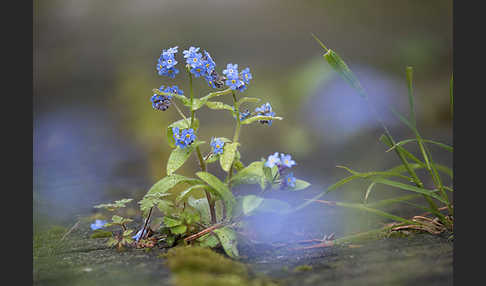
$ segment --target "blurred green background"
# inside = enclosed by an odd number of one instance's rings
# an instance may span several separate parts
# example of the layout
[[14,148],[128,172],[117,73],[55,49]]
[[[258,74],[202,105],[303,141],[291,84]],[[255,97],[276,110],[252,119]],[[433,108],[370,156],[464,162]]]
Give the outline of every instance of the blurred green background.
[[[165,112],[153,110],[150,103],[151,90],[162,85],[178,84],[188,93],[188,80],[181,72],[175,80],[159,76],[154,67],[162,49],[179,46],[179,63],[183,62],[181,52],[191,46],[198,46],[211,53],[219,72],[229,63],[236,63],[242,68],[249,66],[254,77],[244,95],[261,98],[271,103],[277,115],[285,118],[270,127],[258,124],[244,127],[241,136],[243,162],[247,164],[276,152],[290,153],[298,165],[293,168],[295,176],[311,182],[313,187],[296,195],[284,194],[296,205],[348,174],[335,165],[344,165],[360,171],[389,168],[399,164],[394,154],[384,152],[387,148],[377,140],[382,131],[362,100],[330,68],[322,57],[323,51],[309,34],[314,33],[329,47],[339,53],[362,82],[397,140],[413,136],[384,107],[390,105],[407,114],[405,66],[413,65],[418,122],[422,136],[452,145],[452,124],[449,112],[449,82],[452,72],[452,1],[390,1],[384,0],[362,1],[136,1],[52,0],[34,2],[34,174],[34,225],[71,222],[77,215],[93,212],[92,205],[126,197],[141,198],[152,184],[165,175],[165,164],[171,150],[165,139],[166,125],[179,118],[174,107]],[[229,113],[201,109],[198,115],[201,121],[200,138],[208,142],[212,136],[233,137],[233,121]],[[367,184],[355,183],[329,196],[334,199],[360,201]],[[445,165],[452,165],[452,155],[433,148],[434,159]],[[211,91],[202,79],[195,79],[196,97]],[[198,167],[195,160],[183,166],[179,173],[189,175]],[[211,171],[221,174],[215,164]],[[380,198],[376,191],[370,199]],[[389,191],[382,196],[397,194]]]

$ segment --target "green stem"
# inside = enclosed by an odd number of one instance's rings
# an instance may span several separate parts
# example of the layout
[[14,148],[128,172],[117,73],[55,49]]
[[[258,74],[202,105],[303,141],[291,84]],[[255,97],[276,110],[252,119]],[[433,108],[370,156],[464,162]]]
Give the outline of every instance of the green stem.
[[[189,77],[190,93],[191,115],[191,122],[190,127],[194,129],[195,115],[195,111],[193,108],[194,96],[193,87],[192,76],[188,67],[186,67],[186,71],[187,71]],[[209,205],[211,218],[211,221],[214,225],[216,222],[216,214],[215,210],[214,203],[209,192],[205,189],[205,194]],[[206,165],[201,153],[199,146],[196,146],[195,151],[196,149],[197,157],[198,157],[201,170],[204,172],[206,171]]]
[[189,75],[190,91],[190,95],[191,113],[191,122],[190,127],[193,128],[194,124],[195,113],[195,109],[194,111],[193,108],[194,94],[193,89],[192,76],[188,68],[187,67],[188,77]]
[[[236,119],[236,125],[234,134],[233,139],[233,143],[237,143],[239,139],[240,130],[241,126],[240,118],[239,107],[236,97],[235,93],[236,92],[232,91],[232,96],[234,104]],[[228,187],[231,188],[230,183],[233,173],[233,165],[231,165],[230,169],[227,176],[226,180],[228,183]]]

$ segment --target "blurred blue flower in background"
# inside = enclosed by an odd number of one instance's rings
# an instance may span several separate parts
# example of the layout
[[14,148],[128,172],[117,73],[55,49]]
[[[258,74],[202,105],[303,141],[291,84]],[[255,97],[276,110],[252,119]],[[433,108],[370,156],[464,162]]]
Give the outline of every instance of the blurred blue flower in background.
[[108,221],[102,220],[97,220],[99,219],[95,220],[95,222],[90,225],[91,229],[93,230],[102,229],[107,222]]

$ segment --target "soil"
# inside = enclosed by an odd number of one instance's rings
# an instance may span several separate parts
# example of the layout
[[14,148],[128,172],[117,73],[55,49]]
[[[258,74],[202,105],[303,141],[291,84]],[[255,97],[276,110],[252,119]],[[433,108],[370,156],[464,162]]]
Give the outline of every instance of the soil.
[[[453,261],[453,243],[444,236],[435,236],[428,234],[414,234],[404,237],[383,237],[359,241],[344,245],[321,248],[305,249],[294,249],[306,245],[266,243],[254,244],[239,244],[241,263],[245,264],[252,277],[264,277],[277,285],[452,285]],[[87,222],[82,222],[61,241],[68,229],[59,227],[51,228],[47,231],[37,232],[34,237],[34,285],[174,285],[174,275],[170,270],[165,257],[166,249],[128,249],[121,251],[106,247],[106,238],[90,238],[92,233]],[[264,285],[259,282],[243,284],[230,283],[226,285]],[[194,285],[203,285],[201,281],[194,281]]]

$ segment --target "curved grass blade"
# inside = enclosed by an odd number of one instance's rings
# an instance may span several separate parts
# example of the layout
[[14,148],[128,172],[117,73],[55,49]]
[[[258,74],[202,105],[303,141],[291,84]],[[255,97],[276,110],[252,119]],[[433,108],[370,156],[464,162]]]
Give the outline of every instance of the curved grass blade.
[[[434,144],[450,152],[453,152],[453,147],[443,143],[434,141],[433,140],[423,139],[423,142],[428,143]],[[388,152],[394,149],[399,146],[402,146],[408,143],[417,141],[417,139],[407,139],[399,142],[398,142],[386,151],[387,152]]]
[[387,171],[375,171],[363,173],[357,172],[350,169],[344,166],[338,166],[340,165],[336,166],[336,167],[345,169],[352,174],[357,176],[361,178],[367,178],[375,176],[384,176],[388,177],[393,176],[399,177],[408,180],[412,179],[411,178],[406,176],[401,175],[400,173]]
[[319,200],[315,200],[315,202],[324,204],[332,206],[337,206],[360,210],[368,212],[373,213],[380,216],[391,219],[395,221],[398,221],[410,224],[419,224],[418,222],[412,221],[392,214],[373,208],[360,204],[349,203],[330,201]]
[[372,180],[378,183],[394,187],[404,190],[406,190],[422,194],[436,199],[446,204],[448,204],[448,202],[441,197],[437,195],[431,190],[402,183],[385,179],[381,178],[376,178]]
[[369,195],[370,194],[373,187],[375,186],[376,182],[372,182],[368,187],[365,193],[365,196],[363,202],[365,204],[367,204],[367,202]]

